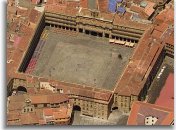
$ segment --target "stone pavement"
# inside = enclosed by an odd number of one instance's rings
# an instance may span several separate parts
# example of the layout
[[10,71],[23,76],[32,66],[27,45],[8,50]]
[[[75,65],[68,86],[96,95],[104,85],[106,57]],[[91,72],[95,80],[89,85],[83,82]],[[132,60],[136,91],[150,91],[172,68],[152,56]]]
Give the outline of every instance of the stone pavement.
[[109,120],[105,120],[96,118],[94,118],[86,116],[80,115],[80,111],[75,111],[74,113],[74,117],[72,125],[126,125],[128,119],[128,115],[126,115],[121,112],[117,110],[114,110],[110,115],[108,119]]

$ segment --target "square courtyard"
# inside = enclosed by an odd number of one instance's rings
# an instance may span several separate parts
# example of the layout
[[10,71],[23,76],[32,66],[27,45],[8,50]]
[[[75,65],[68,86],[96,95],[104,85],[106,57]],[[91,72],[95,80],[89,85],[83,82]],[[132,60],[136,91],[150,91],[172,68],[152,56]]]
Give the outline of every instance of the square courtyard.
[[[51,31],[54,29],[50,28],[48,30],[44,29],[44,31],[48,31],[46,35],[45,33],[42,40],[42,36],[36,48],[40,48],[34,52],[40,53],[40,55],[38,56],[36,64],[31,74],[34,75],[66,82],[94,87],[98,87],[104,89],[113,90],[117,81],[120,77],[125,68],[129,61],[134,49],[127,47],[113,44],[109,44],[109,40],[106,38],[97,37],[89,35],[63,30],[55,31]],[[46,42],[45,43],[42,48],[38,47],[41,40]]]

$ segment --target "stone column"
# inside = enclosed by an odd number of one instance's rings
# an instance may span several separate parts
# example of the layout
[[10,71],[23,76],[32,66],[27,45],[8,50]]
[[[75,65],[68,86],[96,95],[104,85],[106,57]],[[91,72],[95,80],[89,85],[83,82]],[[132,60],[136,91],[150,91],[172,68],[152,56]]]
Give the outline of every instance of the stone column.
[[102,37],[105,37],[105,32],[103,32],[102,35]]
[[83,28],[83,33],[85,33],[85,28]]

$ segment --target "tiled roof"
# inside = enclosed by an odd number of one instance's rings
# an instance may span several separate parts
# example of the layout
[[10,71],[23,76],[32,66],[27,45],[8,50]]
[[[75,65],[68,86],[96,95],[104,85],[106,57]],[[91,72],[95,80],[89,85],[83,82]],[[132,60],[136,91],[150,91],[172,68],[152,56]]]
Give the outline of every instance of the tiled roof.
[[157,15],[155,19],[158,20],[160,20],[166,23],[170,23],[169,24],[174,22],[174,9],[172,8],[168,8],[170,9],[166,9],[161,12]]
[[164,40],[164,42],[169,44],[173,46],[174,46],[174,32],[170,33],[172,34],[166,36]]
[[145,30],[150,27],[150,25],[139,23],[125,19],[121,17],[117,14],[116,13],[113,23],[115,25],[117,25],[126,27],[138,29]]
[[38,124],[39,123],[39,119],[37,115],[35,114],[37,113],[25,113],[27,114],[22,114],[20,117],[21,124],[24,125]]
[[153,7],[155,6],[155,3],[148,1],[147,0],[147,5],[144,10],[144,11],[148,16],[152,16],[150,15],[155,11]]
[[36,24],[41,16],[41,12],[38,11],[34,9],[32,9],[28,17],[30,22],[35,23]]
[[109,4],[108,0],[98,0],[99,11],[102,12],[107,12],[108,10],[108,4]]
[[[60,103],[66,101],[68,101],[68,96],[64,94],[56,93],[58,94],[45,94],[47,95],[42,94],[42,95],[37,93],[35,94],[27,95],[27,94],[12,96],[9,97],[10,101],[10,106],[12,106],[16,103],[22,104],[24,103],[26,99],[30,99],[32,104],[36,104],[47,103]],[[19,106],[18,104],[17,107]],[[13,107],[12,108],[13,110]]]
[[47,12],[55,13],[67,15],[72,16],[76,16],[77,12],[78,14],[78,9],[76,8],[71,8],[73,7],[67,8],[67,6],[65,5],[46,5],[45,10]]
[[43,112],[44,116],[51,116],[54,118],[52,119],[57,119],[68,118],[69,116],[68,112],[68,108],[63,106],[59,107],[61,108],[47,108],[43,109]]
[[134,5],[133,4],[130,8],[131,11],[139,13],[143,11],[144,11],[144,9],[138,6]]
[[88,0],[81,0],[80,2],[80,6],[83,8],[88,8]]
[[135,101],[137,102],[133,102],[132,107],[128,120],[127,125],[145,125],[145,117],[152,116],[152,117],[156,117],[158,119],[154,125],[169,125],[173,122],[174,118],[174,114],[173,110],[169,109],[170,108],[165,108],[157,105]]
[[157,99],[155,103],[157,105],[172,109],[174,109],[174,74],[172,73],[171,72],[167,78],[166,82],[160,93],[160,95]]
[[7,121],[11,121],[14,120],[19,119],[20,114],[18,113],[7,113]]
[[60,103],[66,101],[68,101],[68,96],[64,94],[52,94],[48,95],[31,95],[30,94],[29,99],[31,99],[32,104],[48,103]]
[[152,34],[153,37],[156,38],[160,38],[163,33],[159,31],[155,30],[154,30]]
[[[117,83],[117,85],[114,92],[120,95],[124,95],[128,96],[133,95],[139,95],[139,94],[142,89],[149,74],[152,69],[153,66],[158,58],[159,55],[163,48],[163,44],[162,46],[159,41],[153,41],[153,39],[149,39],[149,35],[151,34],[146,34],[140,41],[138,44],[138,46],[135,51],[132,57],[123,74]],[[148,39],[147,41],[145,40]]]
[[28,8],[17,8],[17,15],[19,15],[23,17],[28,17],[28,16],[30,12]]
[[[93,98],[104,101],[109,101],[111,99],[112,93],[112,92],[104,90],[99,89],[95,89],[91,87],[89,87],[73,84],[61,82],[56,81],[53,85],[55,86],[59,89],[63,89],[65,95],[66,94],[72,94],[81,96],[89,98]],[[52,84],[52,80],[50,83]]]
[[168,24],[164,23],[161,24],[157,25],[159,26],[155,26],[155,30],[162,32],[163,32],[168,28]]

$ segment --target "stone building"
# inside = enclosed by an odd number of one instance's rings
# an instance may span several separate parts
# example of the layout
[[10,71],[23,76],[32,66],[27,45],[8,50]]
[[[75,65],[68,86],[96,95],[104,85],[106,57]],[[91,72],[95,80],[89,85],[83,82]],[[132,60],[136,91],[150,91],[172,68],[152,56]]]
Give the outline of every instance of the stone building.
[[[70,103],[68,96],[63,94],[52,94],[42,95],[38,94],[34,95],[30,95],[22,94],[24,95],[19,95],[11,96],[8,98],[8,102],[7,111],[8,109],[7,116],[7,124],[10,125],[44,125],[48,124],[63,125],[67,125],[69,124],[71,120],[72,110],[72,103]],[[23,117],[25,117],[28,119],[24,119],[23,121]]]
[[[14,54],[18,54],[11,57],[12,63],[7,63],[8,94],[12,93],[13,90],[18,91],[19,89],[28,93],[31,88],[40,89],[45,88],[57,92],[50,97],[58,94],[58,96],[51,98],[56,100],[42,100],[49,97],[45,95],[22,95],[23,98],[18,98],[13,97],[10,101],[14,100],[14,102],[21,100],[19,105],[20,107],[24,105],[24,108],[17,108],[22,113],[34,112],[34,109],[53,108],[68,105],[71,100],[73,104],[74,109],[79,109],[82,115],[104,119],[108,119],[109,115],[112,110],[117,108],[126,113],[130,112],[133,101],[144,101],[146,97],[148,89],[156,74],[158,69],[161,64],[165,54],[164,46],[162,41],[151,38],[151,31],[150,29],[151,25],[138,23],[124,19],[115,14],[110,14],[106,12],[82,8],[78,8],[77,4],[74,5],[75,8],[68,8],[66,4],[63,3],[54,5],[46,4],[44,13],[38,14],[36,10],[31,12],[30,19],[31,24],[36,24],[33,28],[25,27],[27,33],[30,29],[32,35],[26,35],[28,39],[23,41],[13,53]],[[127,42],[137,43],[134,53],[130,59],[129,62],[120,78],[117,82],[113,91],[106,90],[99,88],[95,88],[71,83],[67,83],[30,75],[25,73],[26,68],[32,55],[45,25],[49,25],[52,27],[61,28],[66,30],[89,34],[100,37],[105,37],[111,39],[115,39]],[[171,49],[173,55],[173,46],[166,44],[167,50]],[[46,111],[46,116],[53,117],[53,112],[51,109],[48,115]],[[40,124],[38,120],[34,120],[35,122],[30,123],[30,121],[26,124]],[[20,121],[17,115],[13,120]],[[37,117],[34,113],[31,117]],[[21,118],[29,117],[26,115]],[[67,99],[65,95],[69,96]],[[12,105],[10,109],[13,109]],[[8,110],[9,113],[12,110]],[[61,102],[60,100],[64,98]]]

